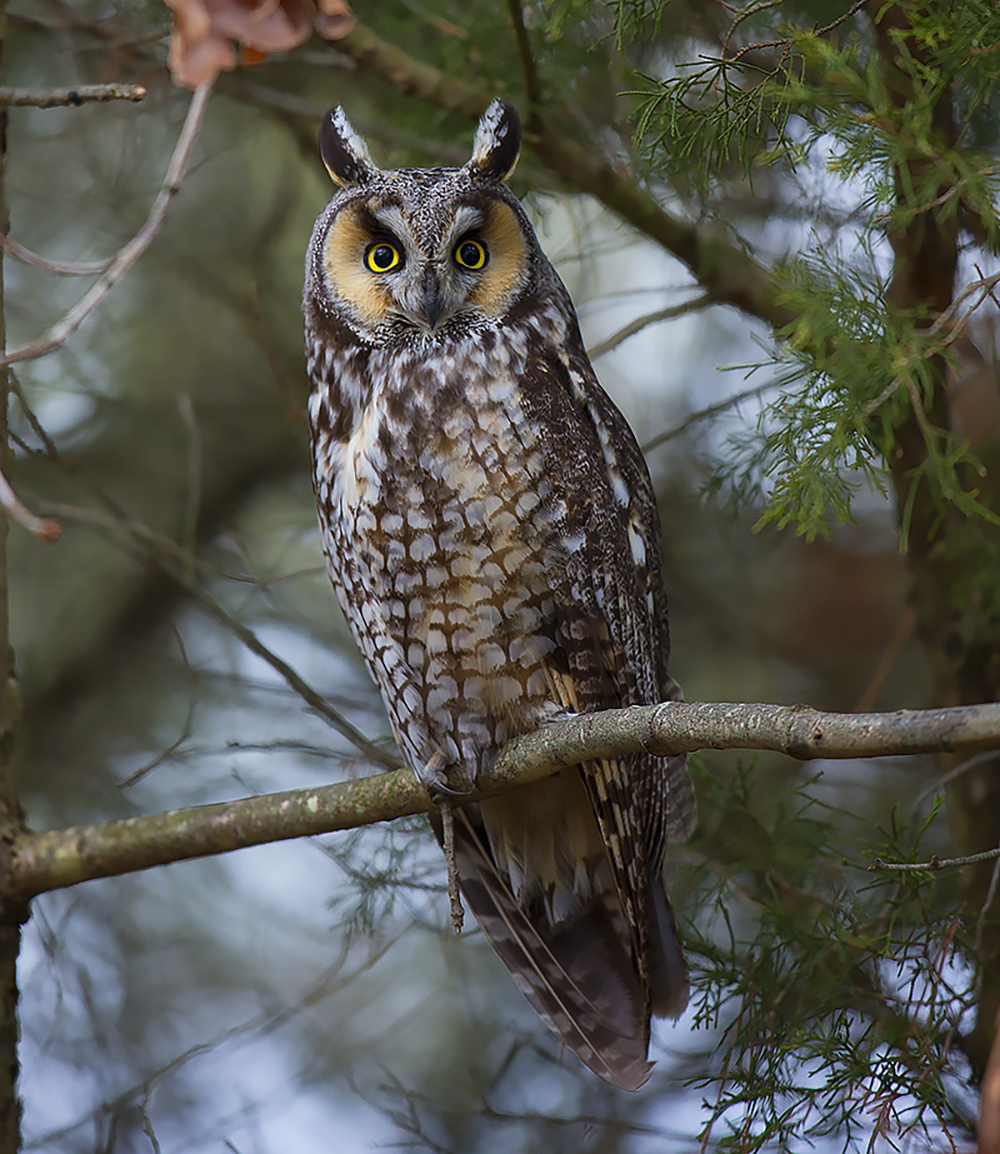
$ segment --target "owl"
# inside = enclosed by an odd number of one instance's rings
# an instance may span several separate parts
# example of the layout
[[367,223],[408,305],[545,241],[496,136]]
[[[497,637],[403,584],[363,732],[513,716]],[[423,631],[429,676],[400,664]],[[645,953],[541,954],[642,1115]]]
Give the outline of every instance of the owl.
[[321,158],[340,189],[317,219],[307,254],[304,305],[314,488],[328,569],[351,630],[382,696],[406,764],[435,796],[454,805],[454,852],[462,894],[500,958],[543,1020],[593,1072],[619,1088],[638,1089],[649,1077],[650,1016],[678,1016],[688,999],[688,973],[662,874],[666,841],[689,834],[696,810],[685,758],[642,755],[589,762],[488,800],[461,805],[509,739],[574,714],[680,697],[667,671],[669,642],[657,510],[646,465],[628,424],[595,379],[568,292],[543,252],[525,211],[505,183],[519,156],[520,124],[514,108],[495,100],[479,122],[471,158],[462,168],[380,170],[340,107],[327,114],[320,132]]

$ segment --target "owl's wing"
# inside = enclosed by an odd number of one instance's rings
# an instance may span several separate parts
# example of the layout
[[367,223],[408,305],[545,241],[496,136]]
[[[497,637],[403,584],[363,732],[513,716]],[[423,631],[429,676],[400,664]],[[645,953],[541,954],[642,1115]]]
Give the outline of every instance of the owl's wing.
[[[628,424],[598,384],[576,330],[563,350],[541,350],[525,371],[525,396],[535,397],[536,419],[548,427],[549,476],[558,477],[566,513],[556,536],[569,544],[561,574],[553,579],[557,637],[553,681],[563,707],[584,713],[624,705],[654,703],[678,690],[667,672],[669,645],[665,596],[662,583],[658,513],[645,461]],[[676,1016],[687,1002],[687,973],[661,874],[667,836],[689,832],[695,817],[694,797],[684,757],[638,756],[587,763],[581,770],[613,871],[648,1012]]]

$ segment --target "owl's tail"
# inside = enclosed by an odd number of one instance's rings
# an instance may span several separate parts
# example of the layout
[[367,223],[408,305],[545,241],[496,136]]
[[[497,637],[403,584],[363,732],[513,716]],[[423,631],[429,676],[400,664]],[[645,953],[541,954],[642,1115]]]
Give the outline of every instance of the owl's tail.
[[[497,869],[477,807],[465,807],[455,812],[455,850],[462,893],[491,943],[527,999],[549,1027],[595,1074],[622,1090],[638,1090],[647,1080],[653,1064],[647,1061],[650,1009],[631,952],[629,932],[612,883],[585,901],[569,916],[553,924],[541,901],[523,908],[513,894],[507,873]],[[653,1013],[677,1015],[687,1001],[687,972],[667,895],[657,880],[650,903],[652,925],[650,968]]]

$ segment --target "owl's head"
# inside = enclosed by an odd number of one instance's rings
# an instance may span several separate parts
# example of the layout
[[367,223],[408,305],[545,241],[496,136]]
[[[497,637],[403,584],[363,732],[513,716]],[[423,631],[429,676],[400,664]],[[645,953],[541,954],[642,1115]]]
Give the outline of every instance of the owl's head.
[[531,227],[519,203],[503,183],[516,165],[520,144],[520,121],[512,106],[494,100],[478,124],[471,160],[461,168],[380,170],[372,161],[365,143],[338,106],[326,115],[320,133],[321,158],[340,189],[316,222],[307,258],[305,304],[319,325],[325,321],[373,345],[417,338],[447,339],[499,321],[535,281],[544,261]]

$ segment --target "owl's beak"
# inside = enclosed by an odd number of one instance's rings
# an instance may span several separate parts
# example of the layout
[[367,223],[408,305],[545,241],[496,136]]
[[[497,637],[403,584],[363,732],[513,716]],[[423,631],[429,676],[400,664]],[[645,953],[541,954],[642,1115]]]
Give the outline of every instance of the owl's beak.
[[444,305],[443,295],[436,271],[433,266],[429,265],[425,269],[421,284],[422,293],[421,312],[430,329],[433,330],[441,315]]

